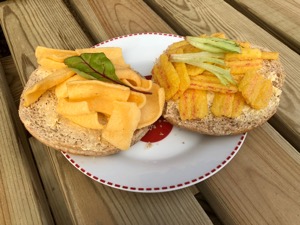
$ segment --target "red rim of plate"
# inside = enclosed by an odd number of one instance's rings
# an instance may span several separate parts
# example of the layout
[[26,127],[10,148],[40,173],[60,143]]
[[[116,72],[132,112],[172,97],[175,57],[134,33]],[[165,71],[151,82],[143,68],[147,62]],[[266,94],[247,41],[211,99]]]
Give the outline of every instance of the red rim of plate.
[[[195,179],[185,181],[180,183],[167,186],[157,187],[136,187],[115,183],[103,179],[94,175],[85,169],[81,166],[66,152],[62,152],[66,159],[76,168],[87,176],[96,181],[105,185],[115,188],[128,191],[137,192],[163,192],[175,190],[184,188],[195,184],[205,180],[213,175],[222,169],[226,165],[227,165],[236,154],[239,150],[243,143],[246,137],[247,133],[241,135],[240,139],[232,151],[220,164],[208,171],[198,177],[193,178]],[[176,37],[182,37],[182,36],[174,34],[163,33],[155,32],[147,32],[141,33],[130,34],[112,38],[95,45],[92,47],[98,47],[106,43],[119,39],[133,36],[144,35],[158,35]]]
[[112,38],[99,43],[93,46],[94,47],[99,47],[104,44],[107,43],[111,42],[112,41],[120,39],[134,36],[147,35],[157,35],[173,37],[183,38],[183,36],[175,34],[164,33],[158,32],[144,32],[142,33],[137,33],[129,34],[125,35]]
[[159,187],[137,187],[129,186],[111,182],[107,180],[105,180],[94,175],[82,167],[77,163],[72,158],[68,153],[64,152],[62,152],[68,161],[80,171],[89,177],[98,182],[106,185],[111,187],[123,190],[138,192],[162,192],[175,190],[187,187],[195,184],[205,180],[206,179],[210,177],[219,171],[226,165],[228,164],[230,160],[234,157],[239,150],[243,143],[247,134],[248,133],[244,133],[240,138],[240,139],[235,147],[229,155],[218,165],[214,168],[213,168],[202,175],[191,180],[189,180],[176,184],[167,186]]

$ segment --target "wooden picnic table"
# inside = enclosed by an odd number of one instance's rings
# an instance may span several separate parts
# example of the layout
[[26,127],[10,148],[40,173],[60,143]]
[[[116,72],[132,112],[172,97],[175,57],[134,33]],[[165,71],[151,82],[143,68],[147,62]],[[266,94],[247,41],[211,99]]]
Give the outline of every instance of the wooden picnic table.
[[[276,224],[285,225],[300,224],[300,114],[298,108],[300,104],[300,55],[300,3],[292,0],[282,1],[187,0],[178,1],[172,0],[112,0],[108,1],[86,0],[22,0],[0,2],[0,18],[1,24],[12,56],[0,58],[0,220],[0,224],[206,224]],[[26,132],[19,119],[17,110],[21,91],[30,74],[38,66],[33,52],[38,45],[63,49],[87,48],[111,38],[123,35],[145,32],[154,32],[184,35],[196,35],[205,33],[224,32],[231,38],[249,41],[279,52],[286,74],[286,79],[278,111],[269,122],[250,132],[240,150],[230,162],[216,174],[201,182],[179,190],[157,193],[139,193],[121,190],[104,185],[84,175],[72,165],[61,153],[42,144]]]

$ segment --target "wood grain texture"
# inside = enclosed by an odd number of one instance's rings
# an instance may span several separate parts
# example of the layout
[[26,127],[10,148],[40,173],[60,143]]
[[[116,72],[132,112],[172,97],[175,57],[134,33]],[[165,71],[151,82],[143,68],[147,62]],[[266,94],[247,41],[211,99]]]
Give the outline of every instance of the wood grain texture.
[[184,35],[196,35],[204,33],[208,34],[216,32],[222,32],[227,33],[228,37],[240,40],[247,40],[255,44],[266,47],[274,51],[278,51],[286,73],[286,81],[281,98],[280,106],[276,114],[270,122],[274,125],[279,132],[297,149],[300,151],[300,120],[299,113],[297,109],[300,105],[300,97],[297,93],[300,88],[300,82],[299,78],[300,66],[299,64],[300,56],[247,18],[239,13],[226,3],[220,0],[204,1],[190,0],[192,1],[178,1],[172,0],[168,1],[158,0],[145,0],[161,16],[172,25],[176,24],[176,31]]
[[[189,188],[172,193],[156,194],[142,194],[132,193],[116,190],[99,184],[79,172],[63,157],[61,153],[47,148],[32,138],[31,143],[33,151],[45,188],[53,214],[56,223],[61,224],[152,224],[154,220],[158,224],[211,224],[211,222],[197,201]],[[16,65],[24,84],[32,70],[37,67],[34,55],[34,50],[37,45],[43,45],[49,47],[67,49],[82,48],[92,46],[93,42],[81,27],[63,2],[58,0],[52,1],[40,1],[29,0],[11,2],[0,10],[4,31]],[[166,27],[165,23],[163,21],[154,25],[158,27]],[[139,18],[131,18],[139,22]],[[119,35],[124,34],[121,29]],[[105,31],[107,37],[111,35]],[[99,23],[99,28],[104,26]],[[117,24],[111,26],[117,28]]]
[[133,33],[152,32],[159,32],[174,33],[174,31],[151,10],[144,2],[137,0],[130,1],[114,0],[108,1],[86,0],[68,0],[68,5],[74,9],[77,15],[79,15],[84,24],[84,26],[88,28],[96,41],[99,42],[110,38]]
[[16,105],[16,107],[19,103],[20,96],[23,89],[22,82],[21,84],[20,79],[15,65],[11,56],[5,56],[7,57],[0,58],[0,61],[3,67],[3,69],[5,72],[5,77],[7,81],[9,88],[13,98]]
[[[79,26],[72,26],[72,24],[77,24],[76,20],[74,19],[69,11],[62,1],[55,0],[50,2],[45,0],[41,1],[24,1],[16,0],[8,3],[1,8],[1,15],[2,27],[5,35],[13,58],[24,85],[29,75],[37,66],[37,65],[34,55],[35,48],[39,45],[56,48],[69,49],[74,49],[77,47],[88,47],[92,45],[92,42],[87,38],[83,40],[81,38],[82,36],[86,37],[85,33],[81,30]],[[77,46],[80,40],[81,45]],[[13,35],[18,35],[14,38],[9,38],[15,36]]]
[[[64,157],[61,153],[43,145],[35,139],[31,140],[33,149],[39,157],[37,160],[39,164],[44,165],[40,169],[42,177],[46,177],[50,181],[45,182],[47,192],[51,201],[61,202],[54,205],[61,205],[54,210],[64,210],[60,214],[60,218],[56,218],[58,224],[75,224],[212,224],[207,216],[199,213],[202,210],[195,198],[191,198],[192,195],[188,189],[165,193],[157,194],[151,194],[135,193],[118,190],[100,184],[84,175],[73,167]],[[49,168],[55,168],[56,170],[53,177],[49,177]],[[62,199],[58,198],[57,192],[63,193]],[[35,151],[43,151],[45,154],[39,154]],[[57,181],[53,181],[58,178],[59,185],[56,185]],[[69,219],[64,217],[69,214]],[[66,210],[70,212],[63,212]]]
[[299,224],[300,218],[300,154],[293,148],[270,126],[267,124],[262,127],[250,132],[243,146],[240,151],[232,161],[223,169],[218,173],[204,182],[197,185],[201,190],[210,204],[219,216],[224,224],[258,224],[262,225],[266,224],[281,225],[295,225]]
[[[270,125],[266,125],[251,132],[241,150],[231,163],[216,175],[197,185],[201,190],[220,218],[226,224],[299,224],[299,196],[300,192],[299,185],[299,153],[287,143]],[[152,1],[147,1],[149,5],[172,26],[176,25],[176,31],[182,34],[190,34],[195,35],[203,33],[225,32],[229,37],[252,42],[280,52],[287,76],[281,103],[279,110],[273,119],[278,125],[277,129],[281,132],[285,133],[285,137],[299,149],[299,114],[297,108],[300,104],[300,100],[297,94],[300,82],[298,76],[300,69],[298,61],[300,60],[299,55],[294,52],[243,16],[235,11],[228,5],[222,1],[164,1],[160,0]]]
[[[190,188],[174,192],[158,194],[142,194],[120,191],[99,184],[85,176],[73,168],[60,153],[48,148],[33,139],[32,145],[45,187],[57,223],[92,224],[212,224],[191,194]],[[234,170],[229,167],[231,163],[216,175],[199,186],[227,224],[257,224],[261,221],[273,223],[280,222],[288,224],[289,218],[282,215],[281,211],[296,221],[298,214],[286,211],[289,206],[299,210],[299,179],[296,175],[299,171],[298,153],[275,132],[269,125],[265,125],[250,135],[242,149],[233,161]],[[56,47],[65,48],[91,46],[93,42],[85,33],[61,1],[38,1],[28,0],[12,3],[1,11],[5,32],[19,71],[25,82],[30,70],[35,67],[35,60],[33,54],[34,46],[38,44],[37,38],[47,42],[49,47]],[[289,73],[297,72],[297,59],[292,59],[296,54],[274,39],[270,38],[267,33],[237,13],[233,13],[232,8],[220,1],[173,1],[169,1],[166,5],[156,1],[152,6],[168,23],[177,25],[176,30],[194,34],[203,32],[207,33],[222,30],[231,36],[253,41],[258,40],[259,44],[283,50],[283,61],[289,68]],[[114,13],[99,16],[100,9],[95,13],[94,1],[88,1],[91,7],[85,6],[84,10],[94,10],[85,12],[78,15],[92,15],[92,19],[97,18],[95,26],[103,30],[93,37],[98,41],[108,37],[121,35],[136,28],[130,26],[131,21],[139,21],[140,16],[126,20],[130,15],[125,11],[121,21],[117,19],[122,10],[118,14]],[[288,82],[289,91],[285,97],[284,105],[288,103],[288,97],[292,97],[290,102],[297,103],[293,94],[299,86],[295,75],[291,75]],[[155,27],[160,31],[173,31],[150,10],[155,20]],[[130,5],[134,1],[118,1],[114,8],[113,3],[107,4],[114,9],[122,5]],[[288,114],[285,118],[282,112],[280,118],[292,120],[296,112],[289,112],[282,110]],[[228,15],[219,16],[223,9],[228,10]],[[295,166],[295,173],[287,171],[291,168],[286,165]],[[245,165],[245,171],[238,173],[234,172]],[[68,21],[68,27],[63,29],[64,22]],[[147,27],[144,31],[152,31],[153,27]],[[17,48],[16,43],[22,43],[21,49]],[[52,12],[51,19],[45,12]],[[266,145],[267,151],[265,156],[263,149]],[[72,38],[71,45],[69,45],[68,38]],[[272,152],[280,153],[273,157]],[[290,108],[296,109],[298,105],[294,105]],[[255,38],[256,34],[260,36],[259,40]],[[241,25],[235,22],[241,20]],[[52,27],[52,23],[59,27]],[[87,30],[94,31],[94,27]],[[60,35],[56,34],[59,29]],[[296,126],[294,130],[300,129]],[[268,165],[272,162],[278,163]]]
[[17,111],[7,83],[5,77],[2,65],[0,63],[0,144],[1,148],[0,165],[0,224],[53,224],[52,218],[47,201],[44,194],[32,157],[30,150],[24,139],[24,134],[20,135],[23,130],[16,131],[16,129],[20,128],[20,123],[14,115],[17,115]]
[[248,17],[260,26],[278,38],[284,43],[290,47],[296,52],[300,53],[300,1],[288,0],[284,1],[276,0],[271,1],[269,0],[256,0],[252,1],[242,0],[226,0],[227,4],[228,3]]

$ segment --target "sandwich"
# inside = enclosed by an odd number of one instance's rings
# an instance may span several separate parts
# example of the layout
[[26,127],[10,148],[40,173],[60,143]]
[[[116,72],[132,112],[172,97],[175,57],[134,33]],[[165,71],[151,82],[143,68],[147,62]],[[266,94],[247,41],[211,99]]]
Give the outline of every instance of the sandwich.
[[125,61],[122,54],[122,49],[116,47],[67,50],[54,49],[38,46],[35,53],[39,66],[30,76],[21,95],[19,110],[19,116],[25,127],[33,136],[46,145],[60,151],[75,154],[97,156],[111,155],[128,149],[137,142],[148,132],[149,128],[161,115],[165,103],[164,90],[150,80],[144,78],[130,67]]
[[166,102],[163,113],[163,117],[171,124],[203,134],[219,136],[224,135],[233,135],[247,132],[263,124],[272,116],[276,113],[279,103],[285,76],[278,52],[273,52],[265,48],[250,43],[227,39],[224,33],[216,33],[209,36],[203,35],[195,37],[189,36],[183,40],[172,44],[160,55],[153,67],[152,72],[153,81],[165,89]]

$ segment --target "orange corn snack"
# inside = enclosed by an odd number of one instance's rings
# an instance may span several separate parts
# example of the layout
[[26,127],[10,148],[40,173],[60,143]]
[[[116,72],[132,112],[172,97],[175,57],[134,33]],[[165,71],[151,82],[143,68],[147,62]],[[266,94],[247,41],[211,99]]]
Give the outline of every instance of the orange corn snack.
[[136,129],[138,124],[140,120],[141,112],[135,103],[127,102],[120,102],[116,101],[114,104],[114,109],[110,117],[106,126],[103,130],[102,137],[106,140],[111,143],[118,148],[122,150],[125,150],[129,148],[131,144],[133,134]]
[[150,95],[145,95],[146,97],[146,103],[141,109],[141,117],[138,125],[138,129],[153,124],[161,115],[164,107],[165,101],[165,96],[164,89],[160,87],[156,84],[154,83],[152,88],[151,90],[152,94]]
[[58,99],[58,102],[56,110],[59,115],[66,116],[73,116],[86,114],[90,114],[96,111],[91,111],[89,107],[88,102],[84,101],[70,101],[66,98],[60,98],[62,99]]
[[216,93],[214,97],[213,103],[211,109],[212,113],[216,116],[218,117],[223,116],[227,117],[232,118],[238,117],[242,112],[242,110],[244,106],[244,100],[240,93],[230,94],[228,94]]
[[67,68],[55,71],[50,75],[38,82],[33,86],[26,90],[25,94],[24,95],[24,106],[28,106],[38,100],[41,95],[51,88],[63,82],[75,74],[76,73],[71,70]]
[[93,113],[80,115],[75,115],[71,116],[69,114],[68,116],[64,115],[64,117],[68,119],[74,123],[83,127],[91,129],[95,129],[100,130],[104,128],[104,126],[101,122],[100,124],[100,120],[99,116],[101,116],[96,112]]
[[47,59],[62,63],[63,63],[65,58],[73,56],[78,55],[77,52],[76,52],[72,50],[65,50],[49,48],[38,46],[35,51],[35,55],[37,59],[37,61],[39,61],[43,58],[47,58]]
[[205,91],[189,89],[183,93],[179,100],[179,108],[180,118],[183,120],[199,119],[203,118],[208,115],[207,92]]
[[215,92],[226,93],[235,93],[239,90],[238,89],[235,85],[230,85],[226,86],[222,84],[214,77],[203,77],[202,79],[201,75],[196,79],[191,78],[190,89],[203,90]]
[[268,103],[271,97],[273,92],[273,88],[272,83],[271,81],[263,77],[262,75],[255,71],[249,71],[251,72],[247,72],[243,78],[238,86],[239,90],[247,103],[248,104],[252,107],[256,109],[261,109],[267,106]]
[[96,80],[77,80],[79,81],[75,81],[69,82],[67,83],[68,93],[68,97],[72,100],[76,100],[76,101],[87,98],[101,96],[105,96],[105,98],[113,100],[123,101],[127,101],[128,98],[130,94],[130,89],[127,87],[120,85],[104,82]]
[[155,80],[159,83],[160,86],[164,88],[165,92],[165,96],[166,100],[170,99],[176,94],[179,89],[180,81],[178,74],[173,65],[168,59],[168,57],[166,54],[162,54],[159,59],[159,64],[154,67],[152,71],[152,75],[153,75]]
[[216,116],[218,117],[222,116],[231,117],[232,107],[234,98],[234,94],[228,94],[216,93],[214,97],[213,103],[211,109],[212,113]]
[[261,57],[262,59],[273,60],[278,60],[279,58],[279,53],[277,52],[262,52]]
[[242,52],[240,53],[226,53],[225,56],[225,61],[243,60],[261,59],[261,55],[262,54],[260,49],[248,48],[242,48]]
[[[190,84],[190,78],[188,74],[187,68],[185,63],[175,63],[177,62],[173,63],[174,67],[177,72],[179,78],[180,84],[179,82],[179,87],[177,92],[173,97],[172,99],[176,100],[177,99],[189,88]],[[176,54],[182,54],[183,52],[183,50],[182,49],[178,49],[176,52]]]

